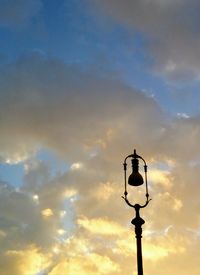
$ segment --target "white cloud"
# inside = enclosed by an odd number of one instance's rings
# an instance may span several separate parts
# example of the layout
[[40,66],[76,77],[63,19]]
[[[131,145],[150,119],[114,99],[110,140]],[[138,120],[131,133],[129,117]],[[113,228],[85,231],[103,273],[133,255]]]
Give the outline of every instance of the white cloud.
[[77,163],[73,163],[70,168],[73,170],[80,169],[83,167],[83,164],[79,162],[75,162]]

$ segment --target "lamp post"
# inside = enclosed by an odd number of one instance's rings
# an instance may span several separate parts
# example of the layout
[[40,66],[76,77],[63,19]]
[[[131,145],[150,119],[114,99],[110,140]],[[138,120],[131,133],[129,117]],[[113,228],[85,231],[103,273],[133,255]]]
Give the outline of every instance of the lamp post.
[[[138,275],[143,275],[143,271],[142,252],[142,245],[141,241],[142,237],[142,226],[145,222],[140,216],[140,209],[146,207],[151,199],[149,199],[148,187],[147,180],[147,166],[145,160],[140,156],[136,154],[136,150],[134,150],[134,154],[128,155],[125,159],[123,164],[124,168],[124,179],[125,185],[124,196],[122,196],[122,197],[129,206],[135,209],[136,216],[135,217],[131,222],[135,227],[136,240],[137,248],[137,263]],[[146,195],[145,193],[146,199],[145,204],[141,205],[137,203],[135,204],[130,203],[128,199],[127,182],[127,174],[126,176],[127,168],[127,159],[131,157],[132,168],[132,172],[128,179],[128,185],[136,187],[141,185],[145,183],[144,182],[142,175],[139,172],[139,159],[143,160],[144,166],[145,182]]]

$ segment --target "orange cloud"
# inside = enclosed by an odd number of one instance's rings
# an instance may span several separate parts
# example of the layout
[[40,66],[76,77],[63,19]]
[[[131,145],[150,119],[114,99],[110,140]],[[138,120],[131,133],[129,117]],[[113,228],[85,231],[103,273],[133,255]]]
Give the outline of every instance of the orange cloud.
[[46,269],[51,263],[50,257],[49,255],[45,255],[39,251],[40,250],[33,246],[31,246],[27,248],[22,250],[9,250],[5,253],[3,261],[3,263],[1,263],[1,269],[5,271],[4,272],[3,274],[8,275],[12,274],[19,275],[34,275]]
[[89,219],[86,217],[82,217],[77,220],[77,223],[84,228],[93,234],[108,235],[120,235],[126,232],[126,228],[115,222],[111,221],[107,219],[101,218]]

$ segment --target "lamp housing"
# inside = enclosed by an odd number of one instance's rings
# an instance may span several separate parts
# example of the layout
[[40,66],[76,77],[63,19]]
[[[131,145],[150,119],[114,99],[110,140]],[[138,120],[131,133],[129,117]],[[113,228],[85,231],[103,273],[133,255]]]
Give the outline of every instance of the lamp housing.
[[141,186],[144,182],[142,175],[139,172],[139,163],[138,159],[134,157],[134,159],[133,157],[131,161],[132,163],[132,172],[128,179],[128,184],[132,186]]

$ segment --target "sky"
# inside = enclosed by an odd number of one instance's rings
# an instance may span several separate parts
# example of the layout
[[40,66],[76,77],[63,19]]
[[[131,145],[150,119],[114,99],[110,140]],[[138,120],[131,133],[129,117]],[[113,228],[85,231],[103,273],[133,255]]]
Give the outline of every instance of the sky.
[[[135,150],[147,161],[149,192],[152,199],[147,207],[141,210],[141,215],[145,220],[143,227],[143,255],[144,271],[146,275],[188,274],[199,275],[200,219],[199,179],[200,175],[200,19],[200,2],[196,0],[122,0],[0,0],[0,193],[0,275],[85,275],[112,275],[137,274],[135,234],[131,222],[135,214],[133,209],[128,207],[121,197],[124,191],[123,164],[124,158]],[[144,188],[129,187],[129,198],[132,203],[143,203]],[[139,170],[142,174],[142,163]]]

